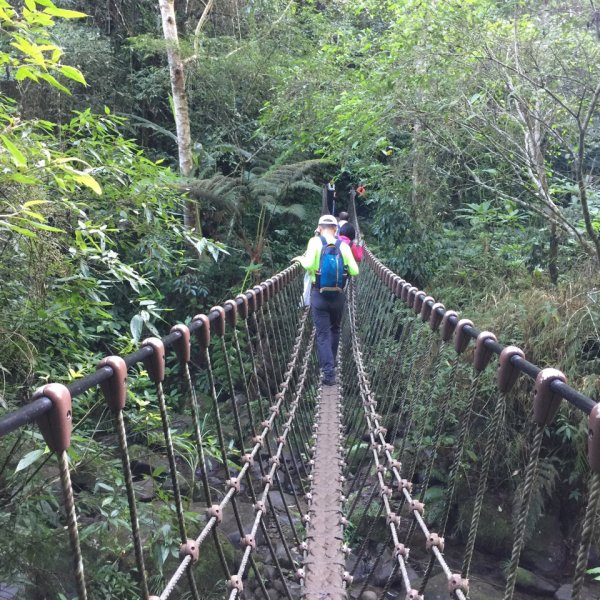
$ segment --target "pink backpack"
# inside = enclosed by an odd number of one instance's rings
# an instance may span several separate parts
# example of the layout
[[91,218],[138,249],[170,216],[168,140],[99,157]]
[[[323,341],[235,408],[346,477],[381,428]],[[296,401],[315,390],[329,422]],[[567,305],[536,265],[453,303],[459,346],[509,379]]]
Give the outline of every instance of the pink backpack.
[[339,236],[340,240],[348,244],[351,248],[353,256],[357,263],[362,262],[364,254],[364,250],[363,246],[360,246],[356,244],[346,236]]

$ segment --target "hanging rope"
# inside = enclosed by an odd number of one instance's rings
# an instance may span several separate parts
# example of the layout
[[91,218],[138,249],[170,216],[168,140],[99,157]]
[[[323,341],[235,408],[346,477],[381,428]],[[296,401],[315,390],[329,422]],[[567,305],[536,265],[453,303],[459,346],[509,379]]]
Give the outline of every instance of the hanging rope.
[[[355,288],[351,285],[348,303],[353,353],[365,417],[369,425],[370,450],[373,460],[380,504],[380,511],[385,513],[391,539],[394,545],[394,555],[404,576],[406,572],[404,560],[408,555],[408,548],[399,542],[398,531],[400,520],[396,513],[392,511],[390,502],[393,496],[393,489],[387,485],[384,478],[389,470],[397,486],[424,536],[434,556],[448,577],[453,592],[459,600],[465,600],[468,593],[468,583],[458,575],[451,572],[447,565],[443,556],[443,539],[429,531],[422,517],[424,506],[421,502],[413,500],[410,491],[413,485],[401,478],[400,472],[401,464],[391,456],[395,448],[385,441],[386,430],[379,424],[379,416],[376,412],[377,401],[372,395],[368,376],[363,361],[359,335],[356,326],[356,299]],[[406,589],[411,593],[418,594],[412,589],[406,573]],[[375,567],[371,567],[371,573],[366,577],[368,582]],[[385,458],[386,463],[380,462],[380,455]],[[356,563],[358,564],[360,557],[360,551]],[[376,558],[375,565],[379,562]]]

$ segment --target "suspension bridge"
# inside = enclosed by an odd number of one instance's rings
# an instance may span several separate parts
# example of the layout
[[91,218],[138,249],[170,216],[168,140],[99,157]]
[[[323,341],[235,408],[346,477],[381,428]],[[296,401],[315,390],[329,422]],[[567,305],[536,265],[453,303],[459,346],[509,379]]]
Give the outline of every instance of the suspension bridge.
[[[72,439],[72,401],[93,392],[105,398],[127,501],[131,554],[130,577],[137,581],[142,599],[204,598],[201,565],[212,555],[223,586],[221,597],[270,599],[425,598],[484,599],[471,579],[490,476],[516,387],[531,393],[529,417],[521,428],[527,438],[527,457],[515,479],[516,512],[510,547],[492,580],[504,600],[522,597],[515,590],[539,464],[544,457],[544,438],[563,402],[589,415],[588,457],[589,479],[585,509],[569,570],[572,600],[591,599],[587,571],[600,497],[600,405],[569,386],[560,370],[534,366],[517,346],[503,347],[492,332],[482,331],[388,269],[367,249],[360,276],[348,286],[337,386],[321,387],[310,312],[301,305],[302,275],[296,264],[186,324],[176,324],[165,338],[148,337],[133,355],[105,357],[94,372],[67,385],[49,383],[38,390],[30,403],[0,419],[0,436],[37,424],[58,466],[63,509],[62,519],[72,559],[72,598],[94,598],[93,573],[85,566],[94,556],[93,544],[81,540],[79,493],[74,485],[68,453]],[[128,383],[146,381],[160,412],[159,447],[168,464],[164,486],[175,516],[179,556],[165,563],[171,569],[158,578],[150,571],[148,523],[139,515],[146,509],[132,455],[133,429],[127,418]],[[184,487],[186,473],[171,432],[184,428],[190,434],[198,467],[198,481]],[[167,401],[173,389],[185,394],[185,425],[175,423]],[[446,548],[449,522],[459,506],[466,534]],[[436,499],[435,529],[429,520],[428,493],[443,470],[442,497]],[[467,475],[465,465],[468,436],[476,435],[479,458]],[[374,576],[386,556],[392,556],[392,567],[374,593]],[[214,457],[208,450],[205,416],[214,424]],[[427,595],[433,577],[446,581],[442,595]],[[203,378],[208,393],[198,393],[198,378]],[[221,531],[227,521],[233,525],[225,536]],[[231,539],[237,547],[232,559]]]

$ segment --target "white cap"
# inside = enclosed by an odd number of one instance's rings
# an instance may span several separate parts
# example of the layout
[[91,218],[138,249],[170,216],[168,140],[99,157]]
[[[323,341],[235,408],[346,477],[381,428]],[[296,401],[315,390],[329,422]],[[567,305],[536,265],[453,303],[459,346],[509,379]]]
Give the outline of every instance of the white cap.
[[338,225],[337,221],[335,217],[331,215],[324,215],[320,217],[318,224],[320,226],[336,226]]

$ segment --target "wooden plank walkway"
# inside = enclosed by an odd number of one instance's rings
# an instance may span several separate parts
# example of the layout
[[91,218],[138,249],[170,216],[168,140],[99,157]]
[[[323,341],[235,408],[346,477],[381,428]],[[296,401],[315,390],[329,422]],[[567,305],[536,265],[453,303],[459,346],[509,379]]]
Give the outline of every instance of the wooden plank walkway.
[[307,530],[308,553],[304,564],[305,574],[303,600],[345,600],[347,596],[344,586],[343,578],[345,559],[342,549],[343,543],[343,536],[341,523],[342,511],[341,497],[342,487],[340,480],[342,473],[340,462],[341,455],[340,432],[339,392],[337,386],[323,386],[321,395],[313,473],[312,501],[309,509],[310,519]]

